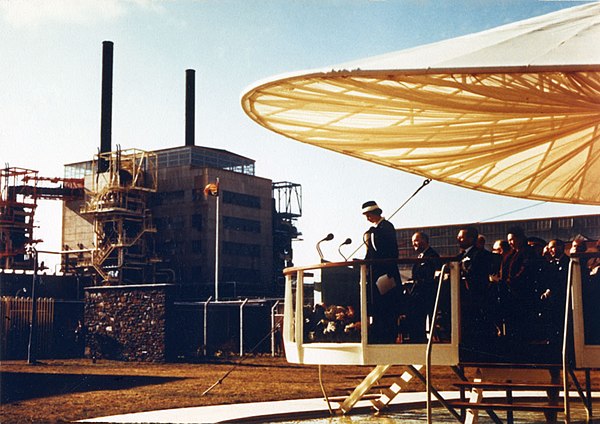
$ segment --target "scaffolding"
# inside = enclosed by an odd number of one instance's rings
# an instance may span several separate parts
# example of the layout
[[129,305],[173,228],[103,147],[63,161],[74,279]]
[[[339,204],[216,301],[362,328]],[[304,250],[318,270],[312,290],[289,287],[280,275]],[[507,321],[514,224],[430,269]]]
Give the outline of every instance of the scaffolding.
[[293,265],[293,253],[292,240],[298,240],[301,235],[296,226],[296,220],[302,216],[302,188],[300,184],[285,181],[272,183],[273,210],[273,273],[276,286],[280,288],[284,287],[283,269]]
[[90,265],[96,270],[96,284],[105,284],[109,285],[154,282],[155,266],[159,260],[155,254],[153,233],[157,233],[152,221],[152,216],[147,204],[149,195],[157,191],[158,171],[156,154],[134,149],[97,154],[92,165],[94,173],[89,176],[89,190],[80,214],[93,217],[94,246],[91,252]]
[[35,213],[39,199],[62,200],[76,199],[83,197],[84,184],[83,179],[73,178],[53,178],[39,176],[39,171],[23,168],[7,166],[0,170],[0,268],[7,269],[33,269],[33,261],[26,252],[27,248],[41,242],[33,237],[35,218]]

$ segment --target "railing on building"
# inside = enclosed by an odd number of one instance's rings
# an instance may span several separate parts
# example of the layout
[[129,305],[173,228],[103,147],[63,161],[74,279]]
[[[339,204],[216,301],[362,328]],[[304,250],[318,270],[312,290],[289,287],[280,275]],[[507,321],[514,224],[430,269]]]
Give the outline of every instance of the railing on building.
[[[81,213],[92,217],[94,226],[94,247],[91,251],[91,264],[99,276],[100,283],[107,284],[140,283],[153,280],[156,255],[152,252],[153,246],[149,239],[156,229],[152,222],[152,217],[147,204],[149,194],[157,191],[158,174],[157,153],[132,149],[98,154],[95,158],[92,168],[98,173],[88,176],[89,189]],[[98,172],[103,166],[107,167],[105,172]],[[88,266],[88,263],[78,263],[77,266]]]

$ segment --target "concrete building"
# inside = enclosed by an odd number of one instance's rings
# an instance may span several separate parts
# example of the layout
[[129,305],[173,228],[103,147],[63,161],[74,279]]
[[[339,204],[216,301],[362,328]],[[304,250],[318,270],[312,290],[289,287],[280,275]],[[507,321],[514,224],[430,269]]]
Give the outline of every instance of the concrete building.
[[[291,257],[291,240],[298,235],[293,221],[302,214],[276,209],[274,187],[279,190],[280,184],[254,175],[255,165],[254,160],[223,150],[192,145],[159,150],[154,152],[128,151],[107,153],[108,170],[103,173],[96,173],[104,157],[101,153],[95,161],[65,165],[65,174],[75,178],[86,178],[86,199],[64,202],[62,244],[66,252],[63,263],[67,271],[76,270],[83,274],[92,272],[97,276],[95,285],[111,285],[157,283],[175,283],[179,297],[201,299],[218,294],[222,298],[244,296],[278,296],[277,276]],[[219,202],[219,237],[218,276],[215,272],[216,248],[217,202]],[[205,195],[204,188],[219,179],[218,196]]]
[[511,226],[519,226],[524,230],[527,236],[541,238],[547,242],[553,239],[561,239],[568,243],[580,235],[591,242],[600,239],[600,215],[581,215],[575,216],[553,217],[519,220],[473,223],[456,224],[422,227],[416,227],[397,229],[397,236],[399,248],[399,254],[400,258],[414,257],[414,251],[410,240],[415,231],[422,231],[428,234],[431,246],[442,256],[453,256],[459,253],[456,237],[460,229],[466,225],[472,225],[478,229],[479,233],[486,238],[486,247],[489,251],[494,241],[498,239],[506,239],[507,231]]

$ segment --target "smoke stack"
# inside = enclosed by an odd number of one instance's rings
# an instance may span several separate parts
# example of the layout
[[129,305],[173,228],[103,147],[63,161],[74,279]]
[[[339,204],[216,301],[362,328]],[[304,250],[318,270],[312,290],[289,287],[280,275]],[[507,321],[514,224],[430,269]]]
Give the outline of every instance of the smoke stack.
[[195,146],[195,70],[191,69],[186,69],[186,98],[185,121],[185,146]]
[[[112,152],[111,141],[112,119],[112,98],[113,76],[113,41],[103,41],[102,82],[101,115],[101,134],[100,153]],[[101,160],[99,166],[99,172],[105,172],[108,168],[108,164],[105,160]]]

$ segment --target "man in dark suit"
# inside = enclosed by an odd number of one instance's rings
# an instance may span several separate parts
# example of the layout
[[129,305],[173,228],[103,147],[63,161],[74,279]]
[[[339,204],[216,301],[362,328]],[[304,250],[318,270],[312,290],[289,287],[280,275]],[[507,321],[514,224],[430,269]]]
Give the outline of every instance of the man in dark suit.
[[518,343],[538,337],[534,325],[536,314],[536,304],[539,298],[536,294],[537,281],[540,276],[542,256],[536,254],[532,246],[528,245],[526,235],[521,227],[512,227],[507,230],[507,239],[512,249],[510,254],[502,262],[502,282],[508,290],[507,315],[507,330],[510,336]]
[[[369,277],[370,313],[373,319],[373,324],[369,329],[369,341],[375,343],[394,343],[397,336],[397,324],[399,296],[401,281],[397,263],[392,261],[383,263],[375,262],[369,266]],[[395,227],[382,216],[382,211],[375,201],[367,201],[362,206],[362,213],[373,226],[364,234],[363,239],[367,249],[365,259],[377,261],[387,259],[398,259],[398,248]]]
[[405,298],[408,308],[408,312],[406,318],[406,328],[409,335],[411,343],[424,343],[427,341],[426,334],[426,323],[428,314],[431,322],[431,315],[434,306],[436,289],[435,273],[440,269],[440,263],[439,254],[429,245],[429,238],[427,234],[423,232],[415,232],[412,237],[412,244],[418,258],[424,261],[413,264],[411,278],[413,286],[406,290]]
[[544,250],[544,254],[545,260],[543,270],[543,278],[539,278],[539,285],[536,294],[539,298],[539,318],[541,318],[540,324],[545,330],[544,335],[549,342],[556,344],[561,342],[564,325],[564,315],[566,296],[566,289],[570,259],[565,253],[566,246],[565,242],[559,239],[553,239],[548,244]]
[[484,346],[486,342],[496,334],[490,318],[488,298],[488,288],[493,266],[492,254],[488,251],[477,247],[476,243],[478,236],[478,230],[474,227],[468,226],[461,229],[458,234],[457,239],[461,252],[458,257],[460,261],[461,275],[461,322],[462,334],[461,338],[465,345],[471,347],[475,344]]

